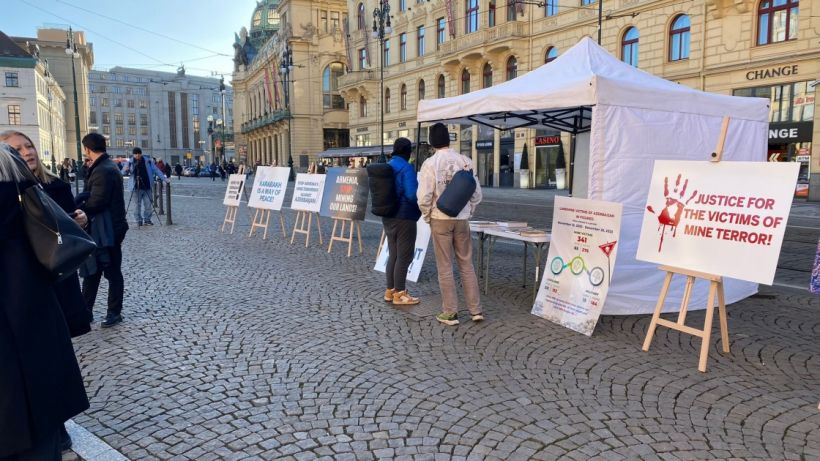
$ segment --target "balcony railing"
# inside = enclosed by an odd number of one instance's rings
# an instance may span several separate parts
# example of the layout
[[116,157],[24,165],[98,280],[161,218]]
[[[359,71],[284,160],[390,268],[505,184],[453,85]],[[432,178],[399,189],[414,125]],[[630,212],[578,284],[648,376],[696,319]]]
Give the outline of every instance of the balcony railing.
[[355,71],[349,72],[339,77],[339,87],[342,88],[354,86],[360,83],[368,81],[379,82],[379,74],[377,70],[365,70],[363,71]]
[[240,130],[243,134],[278,122],[289,118],[290,114],[288,110],[278,110],[269,114],[258,117],[241,124]]
[[527,24],[523,22],[515,21],[504,23],[494,27],[486,29],[482,29],[476,32],[460,36],[444,43],[440,45],[439,51],[440,55],[447,55],[454,54],[470,50],[485,44],[492,44],[492,42],[509,38],[522,38],[526,37],[526,30]]

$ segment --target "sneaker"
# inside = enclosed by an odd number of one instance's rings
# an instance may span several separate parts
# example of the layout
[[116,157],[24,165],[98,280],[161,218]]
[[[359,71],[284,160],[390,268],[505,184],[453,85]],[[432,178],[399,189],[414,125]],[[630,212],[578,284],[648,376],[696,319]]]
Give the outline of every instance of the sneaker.
[[143,224],[147,226],[151,226],[155,225],[151,222],[153,221],[147,220],[149,221],[145,221]]
[[393,300],[393,296],[395,292],[395,289],[391,288],[387,288],[385,292],[383,298],[385,302],[392,302]]
[[471,320],[475,322],[479,322],[484,320],[484,318],[483,314],[479,313],[480,314],[475,314],[471,315]]
[[440,322],[446,325],[451,326],[458,325],[459,321],[456,313],[449,314],[442,312],[435,317]]
[[112,327],[122,322],[123,320],[122,316],[118,314],[108,314],[105,319],[101,323],[101,328],[107,328]]
[[395,305],[414,305],[419,303],[419,298],[411,296],[406,290],[402,290],[404,291],[394,292],[392,299],[392,303]]

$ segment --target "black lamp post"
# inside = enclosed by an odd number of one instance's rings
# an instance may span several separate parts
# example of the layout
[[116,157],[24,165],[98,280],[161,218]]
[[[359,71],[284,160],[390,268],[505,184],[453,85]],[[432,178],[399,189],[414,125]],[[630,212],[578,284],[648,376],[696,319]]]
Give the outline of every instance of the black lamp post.
[[290,170],[289,182],[294,180],[292,150],[292,115],[289,95],[290,91],[290,74],[294,67],[292,49],[287,45],[281,57],[280,66],[280,73],[282,76],[284,84],[283,88],[284,92],[285,105],[288,111],[288,166]]
[[384,59],[385,49],[384,45],[387,35],[392,32],[390,21],[390,7],[388,2],[385,0],[380,2],[381,6],[374,9],[374,15],[372,37],[379,40],[381,53],[380,62],[380,132],[381,139],[380,140],[381,152],[379,158],[379,163],[386,163],[386,157],[384,149]]
[[208,127],[207,131],[209,138],[211,150],[211,163],[215,163],[215,140],[213,136],[214,131],[213,127],[214,123],[214,119],[213,115],[208,115],[207,119]]
[[[220,159],[219,164],[225,163],[225,124],[227,123],[227,119],[225,109],[225,100],[226,88],[224,82],[224,76],[222,76],[220,80],[219,90],[221,95],[222,123],[221,136]],[[219,125],[219,120],[217,122]]]
[[[72,68],[73,89],[74,107],[75,129],[77,153],[77,169],[79,173],[79,169],[82,164],[82,153],[80,133],[80,125],[78,101],[77,81],[76,77],[75,58],[79,56],[74,39],[72,28],[70,26],[68,33],[66,48],[65,53],[70,56]],[[76,194],[79,194],[79,182],[80,178],[78,173],[75,179],[75,190]]]

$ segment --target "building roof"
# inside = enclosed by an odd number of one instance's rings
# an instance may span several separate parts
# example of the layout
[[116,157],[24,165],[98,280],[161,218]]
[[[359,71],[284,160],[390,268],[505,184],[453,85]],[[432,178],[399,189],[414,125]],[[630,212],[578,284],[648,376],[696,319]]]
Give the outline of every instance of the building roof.
[[280,29],[280,18],[277,10],[280,0],[262,0],[257,3],[251,18],[250,39],[256,49],[260,48],[274,33]]
[[36,64],[36,59],[29,53],[18,45],[8,36],[4,33],[0,31],[0,64],[12,67],[34,68]]

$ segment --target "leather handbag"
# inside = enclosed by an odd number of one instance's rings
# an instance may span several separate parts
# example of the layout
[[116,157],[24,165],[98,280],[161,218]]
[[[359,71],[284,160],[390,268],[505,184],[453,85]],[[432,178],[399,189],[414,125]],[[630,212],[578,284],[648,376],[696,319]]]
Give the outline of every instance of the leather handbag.
[[19,201],[22,211],[24,225],[27,237],[37,259],[55,278],[60,279],[73,273],[94,251],[97,247],[93,239],[52,199],[47,195],[36,180],[35,184],[20,191],[20,183],[16,184]]

